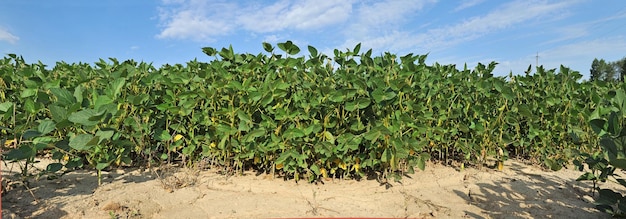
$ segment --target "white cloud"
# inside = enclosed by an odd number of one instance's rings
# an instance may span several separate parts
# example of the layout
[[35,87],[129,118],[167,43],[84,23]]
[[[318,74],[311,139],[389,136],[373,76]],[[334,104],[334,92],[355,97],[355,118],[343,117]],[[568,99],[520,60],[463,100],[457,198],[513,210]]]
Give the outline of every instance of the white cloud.
[[460,5],[456,7],[453,11],[453,12],[457,12],[463,10],[477,5],[485,1],[486,0],[463,0]]
[[12,44],[16,44],[19,39],[20,38],[12,34],[6,30],[2,28],[0,28],[0,41],[6,41]]
[[427,4],[437,2],[434,0],[417,0],[407,1],[388,0],[384,1],[380,1],[370,5],[363,3],[359,4],[355,18],[350,20],[350,26],[346,30],[344,34],[348,36],[360,38],[367,38],[376,33],[395,32],[400,26],[408,21],[407,18],[417,13]]
[[239,29],[259,33],[264,33],[280,31],[287,29],[298,29],[302,30],[320,28],[346,21],[352,12],[352,1],[345,1],[323,0],[319,1],[311,0],[302,1],[290,0],[282,0],[270,5],[261,5],[252,3],[240,4],[235,1],[214,1],[210,2],[197,0],[168,0],[163,2],[164,6],[160,10],[159,18],[163,29],[156,37],[161,38],[190,39],[201,41],[209,41],[218,36],[227,35]]
[[563,14],[565,9],[577,1],[558,2],[552,3],[545,1],[539,1],[517,0],[503,5],[482,16],[478,16],[466,19],[459,23],[427,30],[421,33],[416,33],[409,31],[370,31],[365,35],[358,35],[357,37],[346,40],[342,47],[354,44],[354,42],[363,42],[364,46],[376,49],[389,50],[394,50],[401,53],[406,52],[408,48],[413,52],[425,52],[440,51],[459,44],[470,41],[489,34],[520,25],[527,25],[532,22],[537,23],[543,22],[542,18],[552,18],[553,15]]
[[168,0],[163,3],[169,5],[170,9],[160,8],[160,12],[159,17],[164,28],[156,37],[159,38],[190,39],[200,41],[212,41],[214,36],[226,35],[234,30],[234,28],[228,19],[216,19],[220,17],[228,17],[230,11],[236,10],[236,5],[224,2],[210,2],[194,0],[187,1],[181,0]]
[[[594,32],[600,31],[600,28],[612,21],[619,20],[624,20],[626,17],[626,11],[621,11],[615,14],[606,16],[596,20],[574,24],[554,29],[554,33],[560,35],[560,37],[541,43],[543,45],[561,42],[569,40],[574,39],[585,37],[590,35]],[[604,33],[614,31],[612,30],[606,31],[605,29]]]
[[319,0],[294,1],[290,0],[282,0],[271,5],[258,8],[248,8],[241,14],[237,15],[237,22],[242,25],[242,28],[248,30],[256,32],[273,32],[283,30],[288,28],[303,29],[313,29],[323,27],[345,21],[349,16],[352,9],[352,5],[351,1]]
[[277,41],[281,38],[276,35],[269,35],[265,37],[264,42],[270,43],[274,44],[273,43],[279,42]]
[[372,48],[378,50],[385,50],[396,51],[406,49],[410,47],[414,48],[415,44],[410,40],[406,39],[415,37],[408,32],[401,30],[401,26],[409,22],[408,17],[418,14],[426,5],[436,3],[436,0],[420,0],[406,1],[386,0],[370,4],[362,3],[358,5],[354,19],[351,19],[349,25],[343,33],[347,37],[343,44],[335,48],[353,48],[356,44],[361,43],[366,48]]
[[430,30],[427,34],[430,36],[428,40],[435,45],[443,46],[456,44],[475,39],[481,36],[517,25],[520,25],[544,17],[555,14],[572,3],[567,2],[549,3],[545,1],[533,1],[522,0],[508,3],[484,16],[471,18],[459,24],[442,28]]

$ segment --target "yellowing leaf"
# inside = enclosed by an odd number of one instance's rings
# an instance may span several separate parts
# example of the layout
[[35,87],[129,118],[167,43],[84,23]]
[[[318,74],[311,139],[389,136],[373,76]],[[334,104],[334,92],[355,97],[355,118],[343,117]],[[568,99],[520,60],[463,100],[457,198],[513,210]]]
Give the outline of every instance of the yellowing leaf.
[[320,171],[320,172],[322,176],[322,177],[327,178],[328,178],[327,172],[325,168],[321,168]]
[[63,156],[63,161],[68,161],[69,160],[69,156],[67,154]]
[[282,163],[280,164],[276,164],[276,169],[282,169],[284,165]]
[[178,141],[183,138],[183,135],[179,134],[175,135],[173,139],[174,141]]
[[260,163],[260,158],[257,156],[255,156],[254,158],[254,162],[253,160],[254,164],[256,164]]
[[16,139],[9,139],[11,140],[6,140],[4,144],[4,146],[8,147],[9,146],[13,145],[16,141]]
[[209,145],[211,149],[212,148],[215,148],[216,146],[217,145],[213,142]]
[[357,163],[355,164],[351,167],[352,172],[353,171],[359,172],[360,171],[360,167],[359,163]]
[[348,169],[347,168],[347,166],[344,162],[340,162],[342,163],[339,163],[338,167],[339,165],[339,169],[340,168],[344,170]]

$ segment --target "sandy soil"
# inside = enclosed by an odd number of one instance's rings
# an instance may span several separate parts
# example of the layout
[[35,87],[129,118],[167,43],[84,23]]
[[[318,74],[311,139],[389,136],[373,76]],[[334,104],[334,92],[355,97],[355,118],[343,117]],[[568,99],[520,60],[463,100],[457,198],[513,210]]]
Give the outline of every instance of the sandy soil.
[[[8,190],[2,197],[2,218],[274,218],[297,217],[383,217],[406,218],[610,218],[594,209],[590,192],[591,183],[574,181],[582,172],[570,169],[553,172],[547,172],[533,166],[526,165],[519,161],[506,161],[503,172],[487,168],[476,169],[468,168],[462,170],[430,163],[426,169],[404,178],[401,182],[380,183],[376,180],[330,180],[317,184],[289,181],[267,175],[258,175],[253,172],[235,176],[226,176],[210,170],[172,168],[134,169],[115,170],[104,174],[103,185],[98,187],[94,171],[76,171],[65,175],[58,179],[31,179],[28,186],[18,183],[13,175],[19,169],[15,164],[4,166],[2,170]],[[621,188],[617,183],[608,182],[600,186],[606,188]]]

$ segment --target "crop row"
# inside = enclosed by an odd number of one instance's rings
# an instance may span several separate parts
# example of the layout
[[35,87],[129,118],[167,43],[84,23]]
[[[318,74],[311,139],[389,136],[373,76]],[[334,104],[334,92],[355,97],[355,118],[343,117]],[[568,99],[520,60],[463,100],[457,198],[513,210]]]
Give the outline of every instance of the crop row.
[[120,62],[116,59],[102,60],[94,64],[58,62],[51,70],[41,63],[27,64],[22,57],[11,55],[0,61],[0,126],[5,146],[13,148],[4,158],[8,160],[24,160],[32,162],[38,153],[47,153],[60,162],[48,165],[47,174],[90,165],[99,171],[115,165],[140,165],[176,160],[191,164],[202,159],[232,170],[256,169],[260,171],[279,171],[287,176],[312,180],[333,176],[362,176],[370,171],[397,177],[404,171],[412,172],[414,167],[423,168],[429,159],[466,164],[482,164],[489,158],[503,160],[513,156],[540,162],[552,169],[558,169],[578,153],[596,151],[597,138],[586,122],[596,105],[615,84],[580,82],[582,75],[565,67],[549,70],[538,67],[536,73],[504,77],[494,77],[493,73],[496,63],[460,70],[454,65],[426,64],[426,56],[409,54],[401,57],[388,53],[373,57],[371,50],[360,53],[360,45],[348,51],[334,50],[334,58],[320,53],[313,47],[308,46],[309,57],[297,56],[301,49],[289,42],[276,44],[283,53],[279,55],[271,44],[263,43],[268,54],[238,54],[231,47],[218,50],[207,47],[202,49],[212,60],[208,62],[190,61],[185,64],[165,65],[157,69],[150,64],[131,60]]

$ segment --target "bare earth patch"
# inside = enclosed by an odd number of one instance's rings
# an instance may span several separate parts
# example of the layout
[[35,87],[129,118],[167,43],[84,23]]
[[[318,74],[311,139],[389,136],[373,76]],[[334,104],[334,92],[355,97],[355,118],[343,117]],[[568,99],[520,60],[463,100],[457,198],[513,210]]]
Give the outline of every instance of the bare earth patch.
[[[257,175],[253,172],[248,172],[242,176],[224,176],[213,170],[200,170],[173,168],[115,170],[104,174],[103,185],[98,187],[95,171],[76,171],[53,180],[43,178],[30,181],[27,186],[15,182],[2,197],[2,218],[269,218],[300,217],[383,217],[406,218],[609,218],[609,216],[594,209],[590,195],[591,183],[574,181],[582,172],[570,169],[547,173],[536,167],[526,165],[519,161],[511,160],[506,162],[503,172],[486,168],[478,169],[469,168],[460,171],[454,168],[430,163],[426,169],[403,178],[401,182],[391,182],[386,187],[375,180],[330,180],[318,185],[305,182],[286,181],[266,175]],[[2,169],[4,185],[16,179],[13,175],[18,169],[10,164]],[[600,185],[604,188],[622,189],[617,183],[609,182]],[[45,160],[40,164],[45,166]]]

